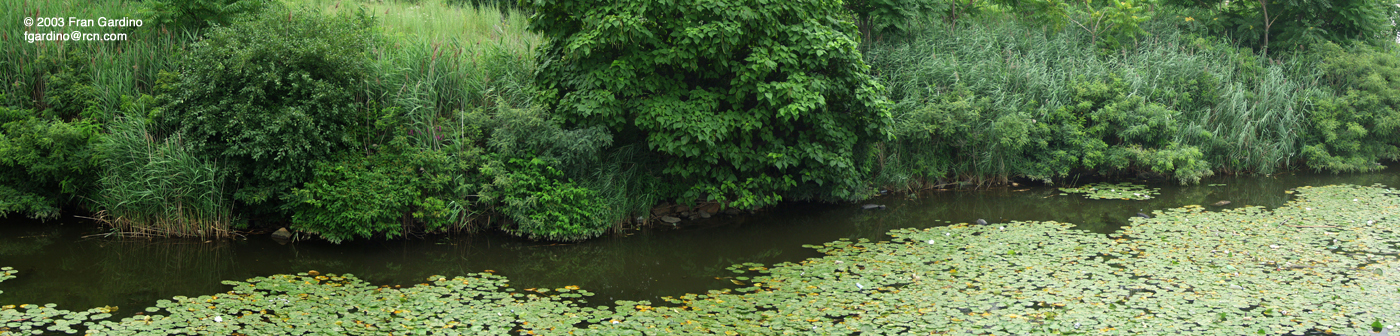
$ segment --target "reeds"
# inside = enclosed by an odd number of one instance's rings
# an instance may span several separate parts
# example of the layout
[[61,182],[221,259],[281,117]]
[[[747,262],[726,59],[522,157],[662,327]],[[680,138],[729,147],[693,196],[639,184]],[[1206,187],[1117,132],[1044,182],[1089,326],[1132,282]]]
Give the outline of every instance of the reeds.
[[370,52],[372,74],[364,88],[366,95],[373,101],[403,109],[418,146],[439,149],[447,135],[441,133],[438,123],[453,117],[455,112],[495,106],[502,101],[510,107],[525,107],[530,105],[534,97],[531,81],[534,70],[534,48],[540,44],[541,36],[527,31],[527,15],[517,10],[431,0],[410,3],[390,1],[374,3],[322,0],[288,1],[289,6],[315,7],[328,14],[346,14],[361,13],[374,17],[381,38]]
[[[966,20],[956,29],[933,22],[907,42],[876,45],[866,56],[877,76],[890,90],[898,140],[877,146],[877,184],[901,188],[917,188],[940,179],[983,181],[1017,176],[1048,180],[1075,170],[1103,170],[1083,163],[1072,149],[1056,155],[1050,151],[1093,147],[1062,138],[1032,137],[1024,147],[1008,141],[995,124],[1027,119],[1044,121],[1082,101],[1075,93],[1082,83],[1120,84],[1122,96],[1158,104],[1171,111],[1170,149],[1198,147],[1211,170],[1270,174],[1297,161],[1301,132],[1305,132],[1306,95],[1321,94],[1311,71],[1295,64],[1270,62],[1228,44],[1181,33],[1183,29],[1161,19],[1145,26],[1153,34],[1134,47],[1106,51],[1091,44],[1081,31],[1054,31],[994,17],[977,20]],[[1145,154],[1124,139],[1106,138],[1106,145]],[[1184,182],[1199,178],[1201,171],[1173,174]],[[1040,134],[1071,134],[1063,129],[1052,129]],[[1085,114],[1081,123],[1093,124]]]
[[[43,107],[43,97],[47,95],[46,74],[68,70],[47,60],[65,58],[65,52],[78,52],[89,59],[90,73],[99,104],[108,120],[117,115],[124,95],[134,97],[142,93],[150,93],[160,71],[174,71],[177,64],[176,56],[185,48],[192,33],[173,31],[148,23],[140,27],[76,27],[68,25],[68,17],[79,19],[124,18],[139,19],[143,3],[131,1],[84,1],[0,0],[0,8],[6,8],[7,15],[0,16],[0,24],[12,28],[0,32],[0,81],[5,84],[0,89],[12,101],[0,103],[14,103],[27,108]],[[27,41],[25,33],[45,33],[51,31],[93,33],[126,33],[126,41]],[[25,18],[61,17],[65,23],[65,27],[38,27],[36,23],[26,26]]]
[[160,236],[228,237],[233,219],[231,202],[227,197],[223,175],[217,163],[199,158],[192,149],[184,144],[178,134],[161,138],[153,135],[141,118],[122,118],[110,124],[111,135],[101,147],[109,162],[99,182],[100,189],[94,202],[104,210],[97,216],[100,221],[128,234]]

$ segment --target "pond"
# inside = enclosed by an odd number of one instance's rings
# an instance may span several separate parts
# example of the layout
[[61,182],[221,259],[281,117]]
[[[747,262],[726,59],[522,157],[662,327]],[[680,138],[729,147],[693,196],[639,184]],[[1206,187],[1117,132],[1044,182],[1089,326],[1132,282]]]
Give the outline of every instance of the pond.
[[[884,196],[865,202],[887,205],[884,210],[862,210],[860,204],[795,203],[750,215],[724,216],[626,232],[581,243],[561,244],[534,242],[493,233],[470,235],[424,235],[419,238],[390,241],[354,241],[337,245],[311,240],[282,245],[263,235],[216,241],[83,238],[107,231],[91,222],[75,218],[42,223],[20,218],[0,219],[0,265],[20,270],[20,277],[0,283],[0,304],[29,303],[55,303],[62,309],[79,310],[104,306],[119,306],[118,319],[175,296],[200,296],[229,290],[221,281],[317,270],[324,273],[351,274],[374,285],[417,284],[432,275],[456,276],[489,270],[509,278],[514,288],[578,286],[596,294],[598,301],[643,300],[735,287],[726,268],[734,264],[795,262],[824,255],[802,245],[821,244],[842,238],[888,240],[887,231],[900,228],[928,228],[983,219],[993,224],[1014,221],[1055,221],[1075,224],[1076,229],[1109,234],[1126,224],[1134,214],[1195,204],[1214,210],[1251,206],[1277,207],[1289,201],[1288,189],[1308,185],[1351,184],[1400,186],[1400,169],[1392,168],[1376,174],[1340,174],[1291,173],[1264,177],[1211,177],[1194,186],[1135,181],[1159,189],[1160,194],[1142,201],[1092,200],[1048,186],[1019,186],[978,190],[929,190],[915,196]],[[1220,201],[1230,201],[1229,205],[1211,206]]]

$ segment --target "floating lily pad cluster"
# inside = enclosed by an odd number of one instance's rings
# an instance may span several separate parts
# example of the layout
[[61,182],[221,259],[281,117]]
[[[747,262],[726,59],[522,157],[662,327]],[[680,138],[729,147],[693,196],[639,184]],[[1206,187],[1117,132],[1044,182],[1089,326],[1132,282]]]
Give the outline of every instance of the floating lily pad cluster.
[[[162,301],[146,313],[120,321],[84,322],[92,335],[220,334],[233,335],[346,334],[350,335],[453,334],[844,334],[887,335],[924,334],[1075,334],[1172,335],[1319,334],[1366,335],[1379,326],[1400,324],[1400,264],[1400,193],[1383,187],[1331,186],[1298,189],[1297,197],[1286,206],[1271,210],[1251,206],[1212,213],[1197,205],[1157,212],[1111,236],[1075,230],[1070,224],[1054,222],[1014,222],[996,226],[960,225],[934,228],[893,230],[891,242],[839,240],[815,247],[827,256],[771,266],[749,263],[732,266],[734,289],[664,298],[666,302],[616,301],[613,306],[581,306],[588,293],[575,287],[513,291],[505,278],[485,273],[453,278],[434,276],[426,283],[402,288],[374,287],[349,275],[296,274],[226,282],[233,289],[223,294]],[[61,311],[29,305],[25,316],[54,315]],[[41,325],[69,332],[52,320]],[[75,315],[69,322],[104,317]],[[18,320],[14,315],[0,315],[0,321]]]
[[[6,280],[12,279],[16,277],[15,274],[19,272],[15,270],[11,267],[0,267],[0,282],[4,282]],[[0,294],[3,294],[3,291],[0,291]]]
[[350,275],[316,275],[302,273],[295,275],[282,275],[227,282],[234,289],[223,294],[162,300],[156,307],[147,308],[148,315],[129,317],[118,322],[106,321],[90,324],[89,335],[239,334],[250,335],[321,334],[350,335],[409,335],[414,334],[457,335],[560,332],[599,314],[568,299],[593,295],[573,287],[556,289],[557,295],[544,295],[513,293],[504,277],[483,273],[453,278],[430,276],[429,282],[402,288],[370,285]]
[[1086,198],[1094,199],[1146,200],[1153,198],[1153,195],[1159,195],[1159,189],[1128,183],[1092,183],[1076,188],[1060,188],[1060,191],[1067,193],[1084,193]]
[[[110,317],[110,313],[116,310],[116,307],[102,307],[77,312],[57,309],[55,304],[40,305],[30,304],[21,304],[17,305],[7,304],[0,307],[0,335],[37,335],[49,332],[61,332],[74,335],[85,321]],[[10,267],[0,267],[0,282],[15,278],[18,271]]]
[[1196,206],[1157,212],[1155,218],[1142,220],[1113,237],[1071,230],[1069,224],[1050,222],[1017,222],[1001,227],[959,225],[921,230],[894,230],[892,242],[835,241],[819,248],[829,256],[759,270],[746,293],[714,292],[671,299],[678,307],[639,309],[621,323],[591,327],[645,332],[665,328],[665,332],[762,334],[797,333],[840,334],[1083,334],[1172,335],[1319,334],[1368,335],[1375,326],[1400,323],[1400,283],[1390,280],[1400,276],[1393,249],[1400,243],[1400,197],[1385,195],[1394,191],[1378,187],[1335,186],[1299,189],[1305,196],[1282,208],[1270,212],[1256,206],[1213,213]]

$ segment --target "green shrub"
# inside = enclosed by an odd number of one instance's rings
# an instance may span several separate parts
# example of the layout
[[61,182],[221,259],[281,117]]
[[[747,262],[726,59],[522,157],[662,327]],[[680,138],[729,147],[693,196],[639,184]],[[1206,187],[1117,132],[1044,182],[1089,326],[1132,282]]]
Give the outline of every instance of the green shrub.
[[183,134],[185,141],[205,156],[228,165],[237,180],[235,198],[249,204],[262,204],[309,180],[316,162],[331,159],[336,153],[356,148],[358,138],[365,133],[363,125],[364,98],[358,94],[367,72],[367,52],[370,47],[372,21],[365,17],[326,16],[310,11],[272,14],[210,30],[206,39],[195,45],[184,60],[179,81],[165,99],[168,103],[154,116],[169,130]]
[[72,120],[80,117],[99,123],[104,122],[107,118],[98,101],[97,90],[94,86],[91,73],[93,67],[90,63],[90,56],[80,51],[70,51],[65,52],[65,57],[58,59],[47,59],[55,64],[49,66],[49,72],[44,78],[43,104],[36,106],[46,118],[62,120]]
[[608,127],[623,145],[641,142],[664,156],[668,178],[687,187],[683,199],[716,199],[741,208],[771,204],[799,184],[821,187],[822,198],[846,199],[863,197],[866,186],[853,159],[856,149],[888,135],[888,113],[883,101],[883,88],[869,76],[853,39],[856,27],[844,18],[839,3],[827,1],[684,1],[661,3],[637,1],[528,1],[536,13],[530,27],[548,40],[540,49],[537,82],[542,90],[538,101],[552,114],[563,117],[567,125]]
[[94,145],[102,141],[101,125],[88,120],[78,120],[69,122],[40,117],[31,110],[0,106],[0,193],[6,197],[0,198],[0,215],[18,212],[33,218],[56,218],[60,207],[79,196],[85,196],[91,191],[98,172],[100,156],[94,149]]
[[1335,96],[1319,95],[1308,116],[1310,124],[1306,145],[1301,152],[1311,168],[1335,172],[1372,171],[1383,168],[1378,161],[1400,159],[1400,58],[1394,49],[1384,50],[1360,44],[1346,50],[1332,43],[1319,45],[1318,54],[1323,75],[1322,80],[1335,90]]
[[420,172],[421,162],[413,162],[425,155],[411,155],[407,157],[401,153],[360,156],[339,161],[318,163],[314,179],[300,188],[294,189],[298,202],[292,217],[292,229],[316,234],[335,243],[356,238],[366,238],[379,234],[392,238],[404,234],[408,226],[415,224],[413,210],[420,209],[418,216],[442,214],[442,202],[423,193],[425,187],[439,187],[443,175]]
[[292,229],[316,234],[335,243],[356,238],[366,238],[381,234],[390,238],[406,234],[419,224],[429,231],[471,228],[472,214],[485,207],[469,200],[469,196],[481,182],[479,176],[470,171],[483,164],[481,150],[475,143],[481,139],[476,127],[484,126],[481,118],[463,115],[459,123],[442,122],[447,128],[439,128],[434,136],[444,141],[437,148],[412,145],[415,133],[397,108],[384,109],[375,124],[375,139],[369,140],[371,150],[368,155],[355,152],[343,152],[337,161],[317,162],[312,180],[293,191],[292,201],[286,206],[292,209]]
[[103,171],[94,201],[103,212],[99,218],[104,222],[124,232],[166,236],[221,237],[230,235],[233,219],[232,208],[221,172],[223,168],[212,160],[201,158],[178,134],[164,137],[154,134],[143,118],[122,118],[111,124],[109,137],[99,147],[105,158]]
[[510,233],[535,239],[570,240],[595,237],[608,228],[610,223],[597,217],[597,192],[580,186],[572,180],[564,180],[561,172],[538,158],[525,159],[513,158],[507,162],[493,161],[494,165],[482,167],[482,174],[495,177],[490,192],[502,203],[501,210],[510,220],[502,227]]
[[567,241],[597,237],[624,218],[605,217],[604,213],[616,216],[620,209],[607,209],[618,204],[607,200],[624,195],[603,195],[597,190],[588,188],[589,167],[596,167],[604,148],[611,144],[612,137],[603,127],[597,126],[585,129],[565,130],[554,121],[547,118],[541,109],[519,109],[499,108],[494,116],[488,142],[489,149],[488,162],[479,169],[486,182],[480,192],[484,201],[497,205],[497,210],[511,220],[501,227],[510,233],[530,238]]
[[[387,109],[377,120],[374,134],[383,137],[370,140],[371,154],[346,153],[335,162],[318,163],[313,180],[294,190],[293,229],[319,234],[332,242],[382,235],[395,238],[420,225],[428,231],[482,227],[477,217],[490,211],[506,217],[497,227],[513,234],[534,239],[565,241],[595,237],[607,231],[638,207],[618,199],[626,198],[636,181],[617,182],[617,176],[630,171],[594,171],[607,169],[602,151],[612,139],[602,127],[565,131],[538,109],[515,109],[502,106],[489,114],[481,110],[457,113],[455,118],[435,120],[435,126],[425,130],[398,108]],[[432,142],[421,142],[418,135],[428,133]],[[644,211],[652,202],[639,207]]]
[[88,196],[96,180],[100,157],[92,147],[103,140],[101,128],[108,115],[100,102],[93,81],[92,57],[80,48],[71,48],[41,55],[27,66],[35,78],[25,78],[9,84],[17,91],[25,87],[25,82],[34,83],[38,88],[18,98],[0,94],[0,156],[0,195],[0,214],[21,213],[34,218],[57,218],[60,207],[73,200]]

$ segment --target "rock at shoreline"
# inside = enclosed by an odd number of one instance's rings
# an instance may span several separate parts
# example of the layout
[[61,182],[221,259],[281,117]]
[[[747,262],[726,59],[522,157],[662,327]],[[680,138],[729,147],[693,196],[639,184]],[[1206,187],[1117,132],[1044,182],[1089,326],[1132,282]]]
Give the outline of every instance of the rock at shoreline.
[[866,204],[861,206],[863,210],[868,210],[885,209],[886,207],[885,205],[877,204]]
[[668,216],[662,216],[661,219],[664,222],[672,224],[678,223],[681,219],[676,217]]
[[698,213],[699,217],[704,218],[710,218],[712,216],[711,213],[708,212],[702,209],[703,210],[699,210]]
[[1231,202],[1227,200],[1222,200],[1211,205],[1216,206],[1222,206],[1226,205],[1231,204]]
[[717,203],[708,203],[701,206],[699,206],[699,210],[712,215],[720,212],[720,205]]
[[274,240],[281,242],[289,241],[292,237],[292,233],[290,232],[284,227],[272,233],[271,236]]

